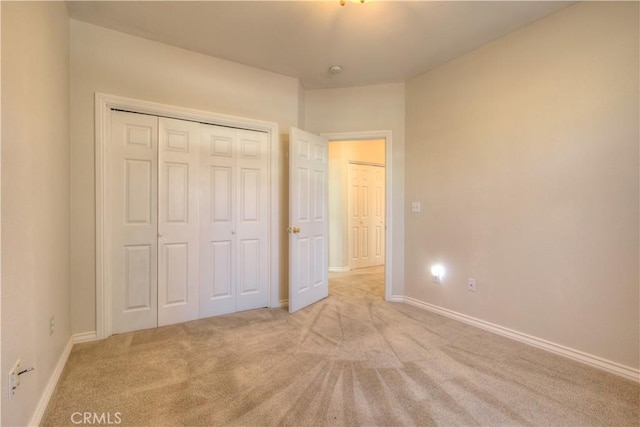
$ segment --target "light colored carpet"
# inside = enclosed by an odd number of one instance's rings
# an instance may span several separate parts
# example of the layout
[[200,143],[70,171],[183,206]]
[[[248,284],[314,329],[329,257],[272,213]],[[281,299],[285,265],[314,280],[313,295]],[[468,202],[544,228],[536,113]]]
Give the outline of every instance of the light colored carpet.
[[263,309],[115,336],[100,341],[75,345],[43,419],[43,425],[74,425],[71,418],[76,411],[103,414],[124,425],[174,426],[269,425],[372,425],[389,426],[412,425],[463,425],[610,426],[639,425],[640,385],[632,382],[405,304],[383,302],[383,270],[375,267],[350,274],[331,274],[331,297],[292,315],[281,309]]

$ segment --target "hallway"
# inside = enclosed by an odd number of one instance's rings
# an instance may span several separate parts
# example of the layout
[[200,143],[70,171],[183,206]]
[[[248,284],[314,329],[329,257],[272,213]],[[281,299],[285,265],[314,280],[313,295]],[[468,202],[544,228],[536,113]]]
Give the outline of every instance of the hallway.
[[344,297],[349,296],[358,296],[367,299],[377,300],[384,299],[384,266],[363,268],[340,273],[334,272],[329,272],[329,290],[330,296]]

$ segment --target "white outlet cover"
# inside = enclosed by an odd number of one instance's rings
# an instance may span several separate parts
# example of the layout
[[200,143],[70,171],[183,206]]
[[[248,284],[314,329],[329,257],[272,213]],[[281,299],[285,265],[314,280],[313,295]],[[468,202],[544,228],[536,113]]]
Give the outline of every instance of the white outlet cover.
[[468,281],[468,290],[474,292],[477,290],[476,284],[476,280],[472,278],[469,278]]

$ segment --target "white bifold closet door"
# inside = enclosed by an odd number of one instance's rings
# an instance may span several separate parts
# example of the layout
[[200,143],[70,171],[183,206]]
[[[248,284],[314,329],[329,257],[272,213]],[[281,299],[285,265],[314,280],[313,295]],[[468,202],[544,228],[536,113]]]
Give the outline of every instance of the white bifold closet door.
[[269,227],[268,174],[268,137],[266,133],[209,125],[201,125],[201,155],[200,159],[201,179],[201,257],[200,310],[203,317],[268,306],[269,247],[268,234]]
[[214,315],[267,306],[269,273],[268,234],[269,227],[268,198],[268,139],[265,133],[227,128],[141,114],[113,111],[111,117],[107,199],[110,257],[109,280],[111,284],[112,332],[118,333],[177,323]]
[[385,232],[385,166],[355,163],[350,163],[348,170],[348,189],[349,240],[350,268],[354,269],[375,266],[384,264]]
[[108,193],[106,199],[108,212],[110,257],[109,280],[111,284],[112,330],[117,333],[149,328],[157,326],[157,289],[158,258],[157,254],[158,240],[157,203],[158,181],[157,177],[158,129],[158,117],[113,111],[111,115],[111,142],[109,146]]
[[158,223],[158,326],[162,326],[197,319],[199,316],[199,170],[199,123],[165,118],[159,118]]

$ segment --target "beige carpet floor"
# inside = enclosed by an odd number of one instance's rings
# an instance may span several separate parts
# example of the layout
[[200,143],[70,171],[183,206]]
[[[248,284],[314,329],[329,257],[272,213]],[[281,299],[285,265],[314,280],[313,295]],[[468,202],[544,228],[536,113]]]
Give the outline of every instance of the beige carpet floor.
[[72,425],[80,419],[77,413],[97,413],[104,421],[139,426],[220,426],[229,425],[354,426],[455,425],[616,426],[639,426],[640,386],[636,383],[404,304],[383,302],[383,269],[375,268],[348,274],[332,274],[330,297],[291,316],[283,309],[263,309],[115,336],[104,340],[75,345],[43,419],[44,426]]

